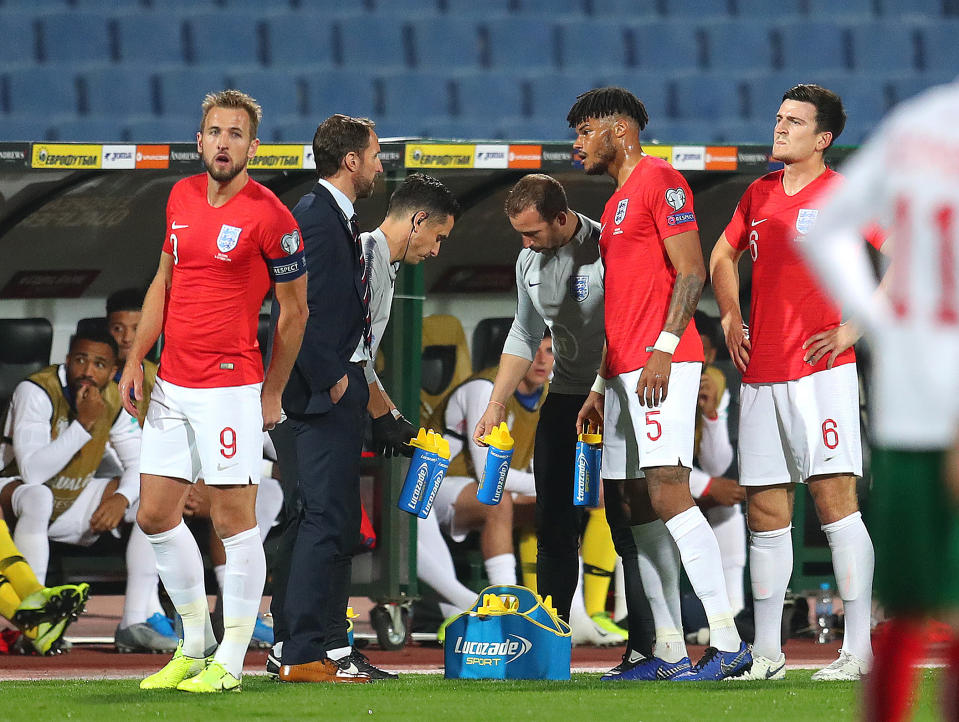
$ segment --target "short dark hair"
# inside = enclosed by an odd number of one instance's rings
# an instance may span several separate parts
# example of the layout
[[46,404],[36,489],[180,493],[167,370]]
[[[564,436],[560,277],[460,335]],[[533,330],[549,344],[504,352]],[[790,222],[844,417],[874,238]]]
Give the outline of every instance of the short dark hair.
[[405,215],[422,210],[427,212],[434,219],[451,217],[458,218],[461,208],[456,198],[447,186],[435,178],[424,173],[417,172],[410,175],[393,191],[388,206],[387,215]]
[[530,207],[534,207],[543,219],[548,222],[554,221],[560,214],[568,211],[568,200],[563,186],[554,177],[544,174],[528,174],[519,180],[508,193],[505,204],[505,211],[509,217],[514,217]]
[[74,347],[77,341],[84,340],[97,343],[107,344],[112,350],[115,359],[119,359],[119,348],[117,342],[110,333],[105,319],[94,319],[85,319],[78,323],[75,333],[71,336],[69,344],[69,353],[73,353]]
[[328,178],[336,174],[343,160],[349,152],[361,153],[369,146],[371,133],[375,127],[375,123],[370,119],[347,116],[342,114],[334,114],[321,123],[317,128],[313,140],[313,150],[317,173],[320,178]]
[[792,87],[783,94],[782,101],[791,100],[810,103],[816,107],[816,132],[832,132],[831,146],[838,139],[844,128],[847,117],[840,96],[834,92],[819,85],[802,83]]
[[649,119],[646,109],[642,101],[630,91],[620,87],[609,86],[593,89],[579,95],[568,114],[567,119],[570,127],[575,128],[588,118],[600,118],[618,115],[623,115],[633,119],[641,130],[645,129]]
[[137,288],[125,288],[115,292],[108,297],[106,303],[106,312],[107,316],[115,312],[130,311],[141,311],[145,295],[144,290]]
[[715,349],[721,356],[725,348],[725,338],[719,318],[708,314],[704,311],[697,309],[694,313],[693,319],[699,334],[708,338]]

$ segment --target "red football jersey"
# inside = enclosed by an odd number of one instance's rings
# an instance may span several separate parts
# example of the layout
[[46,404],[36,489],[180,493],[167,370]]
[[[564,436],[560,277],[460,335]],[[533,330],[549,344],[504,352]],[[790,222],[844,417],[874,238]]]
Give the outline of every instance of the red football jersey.
[[[824,356],[814,367],[802,360],[806,352],[801,346],[813,334],[838,326],[841,321],[840,311],[824,293],[804,262],[797,245],[812,226],[830,188],[843,177],[828,169],[792,197],[786,194],[782,182],[784,170],[772,172],[753,182],[745,192],[725,230],[725,239],[737,250],[748,250],[753,262],[751,305],[749,320],[751,347],[750,360],[743,378],[747,383],[774,383],[797,379],[825,369],[829,356]],[[856,361],[851,347],[837,357],[834,366]],[[866,237],[878,249],[883,237],[875,228]]]
[[176,385],[195,388],[226,387],[262,382],[263,368],[257,337],[258,314],[272,280],[291,281],[306,271],[299,229],[291,213],[269,189],[250,179],[240,192],[221,207],[212,208],[207,201],[207,174],[198,174],[175,183],[167,203],[167,234],[162,251],[173,256],[172,284],[167,298],[163,328],[164,340],[158,376]]
[[[606,364],[609,377],[636,370],[645,365],[664,326],[677,274],[666,252],[665,239],[683,232],[698,230],[691,190],[683,176],[665,161],[654,156],[644,156],[633,170],[626,182],[606,203],[601,222],[600,248],[605,267],[605,316],[607,347]],[[694,322],[690,321],[673,356],[673,362],[703,361],[703,347]]]

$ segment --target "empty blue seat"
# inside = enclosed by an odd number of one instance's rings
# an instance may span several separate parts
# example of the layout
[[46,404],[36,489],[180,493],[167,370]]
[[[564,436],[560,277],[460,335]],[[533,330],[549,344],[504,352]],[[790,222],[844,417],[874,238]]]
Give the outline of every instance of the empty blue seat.
[[659,2],[655,0],[585,0],[587,12],[597,17],[606,17],[612,19],[619,19],[625,22],[640,17],[651,17],[660,15],[659,10]]
[[600,20],[588,18],[584,19],[565,21],[559,25],[559,56],[560,66],[565,70],[597,72],[610,69],[619,70],[635,65],[637,59],[632,41],[633,35],[627,32],[621,23],[614,20]]
[[409,71],[380,77],[375,80],[375,86],[382,99],[382,112],[376,116],[377,124],[382,119],[397,121],[422,122],[418,119],[434,117],[448,117],[451,109],[451,81],[444,75],[422,71]]
[[0,35],[4,39],[0,44],[0,63],[6,66],[12,63],[19,64],[28,64],[37,61],[36,53],[35,30],[36,19],[33,13],[16,12],[0,11]]
[[797,21],[779,24],[773,29],[774,51],[778,37],[782,55],[782,69],[807,72],[832,71],[850,69],[851,53],[849,30],[833,22],[805,21]]
[[224,81],[224,85],[246,92],[256,99],[263,109],[264,116],[269,117],[305,114],[307,109],[306,84],[304,79],[292,73],[281,73],[274,70],[242,70],[228,74]]
[[31,114],[0,116],[0,141],[47,141],[54,140],[49,123],[36,115]]
[[893,103],[898,104],[936,85],[956,81],[956,71],[945,70],[938,73],[925,73],[890,79],[887,83]]
[[183,116],[151,117],[147,116],[139,117],[133,117],[126,119],[125,138],[132,142],[143,143],[180,142],[195,142],[200,120],[199,107],[198,103],[196,114]]
[[907,18],[922,18],[935,20],[943,15],[943,0],[884,0],[882,9],[883,13],[891,17],[896,16]]
[[696,74],[677,77],[671,84],[671,103],[676,106],[671,109],[677,118],[690,120],[699,119],[746,118],[749,114],[749,97],[743,82],[732,78],[724,74]]
[[588,0],[519,0],[519,13],[526,15],[540,15],[554,19],[569,16],[580,16],[584,14]]
[[441,11],[446,13],[452,18],[485,18],[510,12],[516,0],[485,0],[479,3],[475,0],[438,0],[438,6]]
[[666,144],[686,144],[703,145],[719,142],[719,128],[713,120],[693,119],[680,120],[676,119],[662,124],[650,125],[646,137],[654,137],[660,142]]
[[[850,73],[831,76],[824,76],[819,79],[823,85],[840,95],[847,115],[847,129],[872,129],[885,115],[893,104],[891,93],[887,93],[886,84],[873,77],[865,76],[855,73]],[[850,144],[850,139],[855,134],[844,131],[840,140],[845,144]]]
[[729,0],[670,0],[660,3],[660,10],[665,17],[692,20],[727,18],[730,14],[730,5]]
[[346,115],[375,118],[374,86],[371,78],[368,74],[344,69],[333,74],[320,74],[313,76],[307,76],[308,112],[315,120],[317,124],[334,113],[341,113]]
[[265,51],[264,31],[262,24],[255,14],[235,11],[221,12],[190,15],[185,20],[186,55],[188,62],[200,65],[210,63],[251,66],[261,63]]
[[773,68],[773,60],[769,24],[762,20],[737,19],[728,21],[711,23],[705,26],[707,60],[709,68],[715,71],[735,71],[746,72],[767,71]]
[[773,121],[749,120],[727,118],[718,120],[718,125],[716,143],[769,145],[771,147],[774,129]]
[[7,113],[35,113],[38,117],[38,125],[49,116],[61,113],[75,114],[78,109],[75,76],[69,66],[48,65],[21,68],[4,75],[3,82],[6,86],[6,95],[8,102]]
[[578,95],[590,89],[588,82],[584,82],[583,78],[575,74],[561,74],[547,73],[542,75],[532,76],[523,81],[524,87],[529,94],[527,114],[543,118],[555,118],[557,123],[568,128],[566,118]]
[[308,68],[319,73],[333,62],[333,29],[328,14],[300,12],[282,14],[266,18],[267,58],[270,64],[281,71],[288,69]]
[[71,142],[104,143],[125,141],[126,120],[121,115],[97,115],[61,120],[52,124],[51,133],[58,141]]
[[113,66],[90,70],[81,74],[79,87],[82,97],[81,102],[82,110],[90,115],[111,114],[121,115],[146,114],[159,110],[159,99],[154,97],[150,73],[147,68],[133,64],[128,66]]
[[[643,103],[651,119],[664,119],[667,115],[667,76],[657,72],[628,72],[622,71],[618,73],[604,73],[595,79],[595,86],[616,86],[625,88],[638,97]],[[589,87],[581,87],[574,95],[590,89]],[[564,116],[568,113],[568,106]]]
[[845,0],[838,2],[831,0],[807,0],[809,16],[815,18],[833,18],[860,22],[869,20],[875,16],[875,0]]
[[859,23],[852,27],[853,61],[857,71],[869,73],[908,73],[918,69],[919,51],[919,32],[916,27],[897,19]]
[[439,5],[437,0],[368,0],[367,5],[373,4],[373,13],[383,17],[406,18],[430,16],[439,12]]
[[183,20],[174,13],[136,13],[117,17],[112,21],[115,25],[115,33],[119,48],[119,59],[125,63],[133,61],[150,64],[155,68],[181,64],[185,62]]
[[691,23],[681,22],[656,21],[654,22],[635,23],[629,26],[635,38],[639,65],[642,70],[655,70],[672,73],[704,67],[706,62],[705,49],[705,34]]
[[566,123],[565,117],[561,118],[550,116],[535,116],[528,118],[506,118],[499,124],[503,132],[503,137],[511,142],[520,141],[572,140],[573,134]]
[[473,20],[441,16],[430,18],[415,18],[411,20],[416,66],[424,69],[441,68],[454,68],[459,71],[474,70],[480,68],[481,47],[479,25]]
[[770,73],[758,76],[750,77],[745,80],[749,107],[749,118],[768,124],[771,140],[776,115],[782,103],[782,97],[790,88],[801,82],[817,82],[818,78],[814,76],[794,73]]
[[202,101],[207,93],[220,91],[226,87],[224,70],[214,66],[197,66],[199,67],[162,70],[154,75],[158,94],[160,110],[163,115],[195,117],[198,127]]
[[518,72],[556,67],[557,62],[556,33],[556,24],[546,20],[521,17],[495,18],[485,23],[488,34],[490,67],[504,69],[508,68]]
[[778,0],[774,3],[767,0],[733,0],[733,16],[745,19],[760,19],[780,21],[800,14],[804,11],[807,0]]
[[482,120],[466,117],[442,119],[438,118],[430,119],[425,128],[425,137],[440,139],[461,140],[511,140],[500,126],[500,122],[494,119]]
[[394,18],[372,15],[337,19],[333,24],[335,41],[339,44],[340,60],[345,67],[353,69],[366,68],[387,71],[413,65],[412,50],[412,37],[407,37],[404,41],[404,34],[410,36],[412,31],[404,31],[404,24]]
[[38,14],[39,28],[38,44],[39,56],[44,62],[77,64],[82,62],[107,61],[112,59],[111,42],[108,31],[106,18],[99,14],[70,12]]
[[315,120],[300,116],[280,116],[269,122],[268,135],[272,142],[293,143],[302,143],[306,145],[311,145],[316,130],[319,123],[323,118],[319,118]]
[[522,83],[513,73],[491,71],[486,73],[480,73],[464,76],[455,80],[458,120],[469,121],[481,121],[488,125],[496,122],[499,117],[521,115],[523,111]]
[[932,72],[938,72],[949,69],[959,69],[959,23],[959,18],[942,18],[933,23],[922,26],[920,32],[923,52],[924,70]]

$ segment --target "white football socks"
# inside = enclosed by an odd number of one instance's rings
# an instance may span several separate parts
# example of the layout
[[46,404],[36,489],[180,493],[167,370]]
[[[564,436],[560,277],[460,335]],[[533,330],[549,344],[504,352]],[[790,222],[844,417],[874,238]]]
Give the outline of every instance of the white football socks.
[[53,509],[53,494],[46,485],[34,485],[22,484],[14,490],[11,497],[11,504],[17,520],[12,539],[31,568],[40,583],[44,585],[49,559],[49,550],[48,529]]
[[504,553],[485,559],[484,564],[489,581],[491,585],[516,585],[517,581],[516,570],[516,559],[514,554],[510,553]]
[[[464,585],[457,579],[451,555],[446,542],[441,532],[434,513],[425,519],[418,519],[417,530],[417,577],[425,582],[460,612],[470,608],[476,600],[478,595]],[[446,617],[452,616],[447,607],[443,612]]]
[[222,539],[226,555],[226,570],[223,586],[223,639],[215,654],[215,660],[223,665],[225,669],[238,678],[242,676],[243,661],[252,636],[262,597],[266,576],[266,564],[259,529],[255,527]]
[[782,621],[783,605],[793,566],[793,554],[791,526],[776,530],[751,532],[749,557],[751,582],[754,604],[755,639],[753,645],[754,653],[772,660],[778,660],[782,652]]
[[630,527],[637,545],[639,567],[645,593],[650,605],[654,621],[656,638],[653,649],[653,655],[670,663],[678,662],[687,655],[682,629],[679,581],[680,553],[666,526],[661,520]]
[[875,559],[873,546],[861,514],[857,511],[847,517],[821,527],[825,533],[832,553],[832,560],[839,594],[844,603],[845,623],[842,649],[869,663],[873,657],[870,632],[871,624],[872,585]]
[[157,591],[158,579],[155,554],[149,540],[138,525],[134,524],[129,537],[125,556],[127,577],[123,613],[120,623],[120,628],[126,628],[133,624],[144,623],[153,613],[162,613]]
[[715,535],[698,506],[695,505],[673,517],[665,523],[677,546],[687,575],[693,588],[703,605],[710,628],[710,645],[722,651],[738,651],[741,645],[741,640],[734,622],[726,587],[719,547]]

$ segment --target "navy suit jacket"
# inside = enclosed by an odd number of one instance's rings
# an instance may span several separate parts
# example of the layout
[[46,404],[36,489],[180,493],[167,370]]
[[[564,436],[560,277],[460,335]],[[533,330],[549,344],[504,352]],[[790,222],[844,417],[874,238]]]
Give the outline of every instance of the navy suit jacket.
[[[333,406],[328,391],[347,373],[347,365],[363,335],[365,311],[363,304],[362,270],[356,246],[346,218],[330,192],[318,182],[311,192],[303,196],[292,211],[302,233],[308,272],[308,299],[309,315],[301,347],[282,398],[285,411],[300,415],[323,414]],[[274,303],[272,325],[275,329],[278,307]]]

